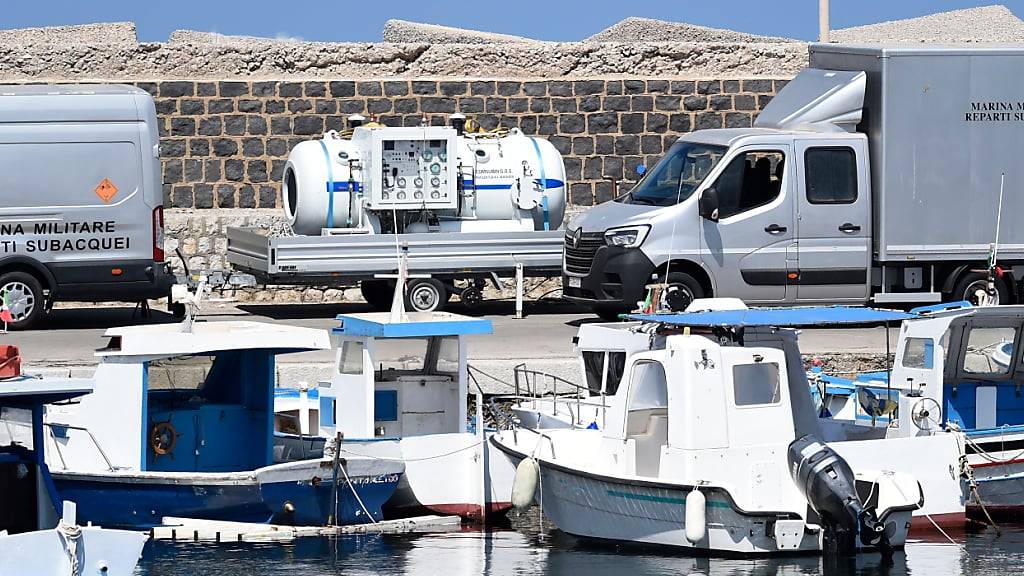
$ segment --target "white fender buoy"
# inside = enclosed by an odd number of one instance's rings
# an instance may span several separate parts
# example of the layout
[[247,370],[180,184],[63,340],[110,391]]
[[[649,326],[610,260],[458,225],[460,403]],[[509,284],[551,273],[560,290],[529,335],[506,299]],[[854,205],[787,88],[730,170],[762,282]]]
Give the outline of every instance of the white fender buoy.
[[702,492],[696,488],[687,495],[685,503],[685,537],[691,544],[696,544],[704,539],[706,534],[706,499]]
[[539,467],[537,462],[532,456],[524,459],[517,466],[513,482],[511,499],[512,505],[519,509],[529,507],[533,502],[538,483],[539,471]]

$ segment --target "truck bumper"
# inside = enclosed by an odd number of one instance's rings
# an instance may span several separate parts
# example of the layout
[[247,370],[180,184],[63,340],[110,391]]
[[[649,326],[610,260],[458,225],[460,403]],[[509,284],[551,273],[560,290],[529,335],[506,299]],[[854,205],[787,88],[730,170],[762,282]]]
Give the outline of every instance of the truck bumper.
[[563,270],[563,296],[572,302],[593,307],[606,307],[611,309],[634,310],[637,306],[637,302],[645,298],[645,288],[655,270],[655,266],[641,250],[604,246],[597,249],[589,272],[585,275],[576,274]]
[[[171,286],[175,283],[175,277],[170,272],[167,262],[154,262],[150,260],[132,261],[109,262],[102,265],[77,263],[71,264],[55,263],[47,266],[57,284],[54,296],[56,300],[71,300],[97,302],[116,301],[135,301],[169,296]],[[114,274],[114,269],[120,269],[120,274]]]

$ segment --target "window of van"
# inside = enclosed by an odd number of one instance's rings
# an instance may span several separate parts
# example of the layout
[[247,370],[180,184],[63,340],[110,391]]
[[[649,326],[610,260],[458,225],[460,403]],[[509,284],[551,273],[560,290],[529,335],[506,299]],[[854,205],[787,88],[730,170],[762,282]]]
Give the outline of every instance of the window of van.
[[727,151],[726,147],[690,142],[676,142],[666,154],[640,181],[629,193],[622,196],[618,201],[629,204],[637,204],[659,206],[669,206],[677,204],[689,198],[715,167]]
[[852,147],[817,147],[808,149],[805,153],[805,176],[807,201],[812,204],[853,204],[857,199],[857,176],[856,157]]
[[780,194],[785,165],[785,155],[780,151],[749,151],[736,156],[719,176],[715,184],[719,199],[719,218],[724,219],[767,204],[775,200]]

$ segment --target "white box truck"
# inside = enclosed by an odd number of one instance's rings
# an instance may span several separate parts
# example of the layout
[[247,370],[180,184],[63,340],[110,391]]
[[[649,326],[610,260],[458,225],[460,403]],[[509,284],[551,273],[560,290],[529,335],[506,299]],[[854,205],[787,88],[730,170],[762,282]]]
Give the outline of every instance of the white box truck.
[[14,319],[7,327],[17,329],[31,327],[56,300],[97,301],[137,301],[168,296],[172,280],[163,253],[163,215],[158,126],[153,99],[144,90],[122,85],[0,85],[0,300]]
[[797,75],[764,109],[751,128],[698,130],[682,137],[630,192],[579,215],[566,228],[563,267],[564,296],[607,317],[635,308],[651,282],[667,284],[665,305],[680,310],[696,297],[737,297],[756,305],[843,303],[901,304],[970,299],[987,286],[989,254],[995,239],[1002,175],[1006,175],[997,261],[1003,273],[994,284],[1000,302],[1015,301],[1024,271],[1024,229],[1015,218],[1024,211],[1024,166],[1019,157],[1024,145],[1024,49],[995,47],[859,47],[819,44],[810,46],[810,67]]

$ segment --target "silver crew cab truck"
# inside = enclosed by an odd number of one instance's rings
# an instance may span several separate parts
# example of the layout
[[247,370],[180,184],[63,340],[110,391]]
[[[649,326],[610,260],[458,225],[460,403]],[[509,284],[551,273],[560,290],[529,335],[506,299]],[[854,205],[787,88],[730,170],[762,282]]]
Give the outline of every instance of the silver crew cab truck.
[[996,237],[1002,173],[1005,178],[997,262],[1004,271],[995,284],[1002,304],[1016,299],[1024,268],[1024,228],[1018,220],[1024,209],[1024,49],[995,47],[855,47],[821,44],[810,47],[810,67],[800,72],[764,109],[751,128],[700,130],[684,135],[630,192],[579,215],[566,228],[563,265],[564,297],[588,305],[605,318],[637,307],[653,278],[670,286],[663,292],[670,309],[683,309],[694,297],[740,297],[749,304],[766,305],[801,303],[894,304],[970,299],[988,283],[988,259]]
[[124,85],[0,85],[0,300],[14,320],[7,327],[17,329],[31,327],[56,300],[99,301],[135,301],[168,296],[173,279],[164,258],[163,202],[157,117],[153,100],[144,90]]

